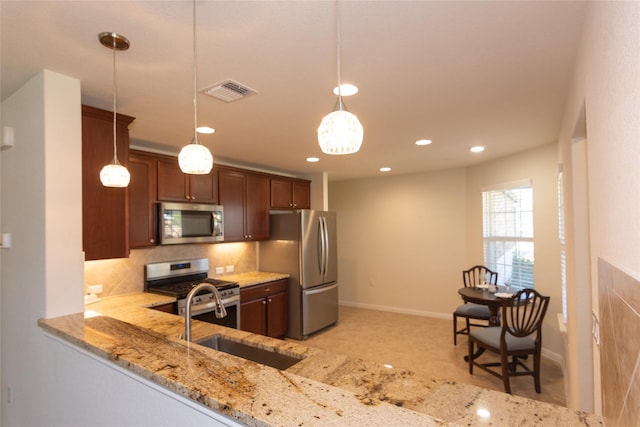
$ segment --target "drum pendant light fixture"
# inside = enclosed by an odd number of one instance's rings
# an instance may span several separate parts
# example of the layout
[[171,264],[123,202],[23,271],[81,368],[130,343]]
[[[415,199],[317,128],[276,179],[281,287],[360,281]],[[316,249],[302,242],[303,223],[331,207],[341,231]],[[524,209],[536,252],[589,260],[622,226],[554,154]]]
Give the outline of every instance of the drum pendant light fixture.
[[116,142],[117,128],[116,103],[117,97],[116,57],[116,50],[127,50],[130,45],[129,40],[123,36],[112,32],[104,32],[99,34],[99,40],[102,45],[113,50],[113,143],[113,148],[114,156],[111,163],[104,166],[100,173],[100,179],[103,186],[110,187],[127,187],[130,181],[130,173],[124,166],[119,163],[117,156],[117,146]]
[[197,67],[196,44],[196,1],[193,1],[193,93],[194,115],[194,136],[190,144],[184,146],[181,150],[178,157],[179,166],[183,173],[190,174],[208,174],[211,170],[213,166],[213,158],[211,152],[204,146],[199,143],[197,132],[197,92],[196,88],[197,80]]
[[326,154],[337,155],[342,155],[355,153],[360,149],[363,139],[363,128],[357,117],[347,110],[342,99],[340,66],[341,54],[341,31],[339,7],[338,1],[336,1],[337,57],[338,98],[333,111],[324,117],[318,129],[318,139],[321,150]]

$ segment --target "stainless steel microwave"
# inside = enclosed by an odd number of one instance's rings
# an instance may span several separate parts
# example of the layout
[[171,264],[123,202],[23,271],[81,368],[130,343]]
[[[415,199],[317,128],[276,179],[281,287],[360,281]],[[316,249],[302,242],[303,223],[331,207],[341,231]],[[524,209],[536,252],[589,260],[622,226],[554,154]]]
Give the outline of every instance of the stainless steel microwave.
[[210,204],[180,203],[169,203],[165,202],[159,204],[159,211],[160,225],[159,236],[161,245],[196,243],[203,243],[220,242],[224,241],[224,213],[223,206]]

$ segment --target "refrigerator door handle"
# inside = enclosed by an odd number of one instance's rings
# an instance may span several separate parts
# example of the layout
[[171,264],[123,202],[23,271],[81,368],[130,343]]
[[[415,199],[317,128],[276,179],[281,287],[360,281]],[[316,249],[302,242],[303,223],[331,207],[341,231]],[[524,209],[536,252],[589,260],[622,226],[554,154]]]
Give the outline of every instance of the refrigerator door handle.
[[325,246],[325,251],[324,260],[325,258],[324,267],[324,274],[323,279],[326,280],[326,277],[328,273],[329,264],[330,256],[329,249],[330,251],[330,245],[328,229],[326,219],[323,215],[322,219],[323,223],[324,234]]
[[335,288],[337,288],[338,284],[336,283],[334,284],[329,286],[323,287],[320,289],[307,290],[305,291],[304,292],[305,295],[312,295],[324,292],[326,292]]
[[325,263],[326,265],[325,256],[326,252],[325,247],[325,231],[323,225],[323,217],[318,217],[318,246],[319,244],[318,253],[319,257],[318,261],[319,265],[319,272],[322,279],[324,281],[325,273]]

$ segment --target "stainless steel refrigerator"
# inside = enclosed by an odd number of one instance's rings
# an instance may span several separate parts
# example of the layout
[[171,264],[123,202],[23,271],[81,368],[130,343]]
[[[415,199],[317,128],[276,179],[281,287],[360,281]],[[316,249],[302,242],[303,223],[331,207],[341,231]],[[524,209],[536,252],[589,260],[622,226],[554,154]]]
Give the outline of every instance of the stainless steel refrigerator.
[[297,339],[306,339],[309,335],[337,322],[338,318],[337,249],[336,213],[310,210],[309,209],[270,214],[270,240],[259,242],[259,270],[264,271],[286,273],[290,274],[289,285],[289,324],[287,336]]

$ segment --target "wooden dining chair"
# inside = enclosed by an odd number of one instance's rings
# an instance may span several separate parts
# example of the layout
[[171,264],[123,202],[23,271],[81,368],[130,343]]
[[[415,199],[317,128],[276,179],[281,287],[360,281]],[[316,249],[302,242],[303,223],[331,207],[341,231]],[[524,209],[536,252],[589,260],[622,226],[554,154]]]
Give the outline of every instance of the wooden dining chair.
[[[533,375],[536,393],[541,393],[540,378],[541,346],[542,338],[542,323],[548,307],[550,297],[543,296],[533,289],[522,289],[511,298],[506,298],[502,306],[502,325],[494,327],[472,330],[469,335],[469,373],[473,375],[473,367],[476,366],[503,380],[505,393],[511,393],[510,382],[510,376]],[[500,354],[500,362],[481,363],[472,357],[476,345],[481,349]],[[527,367],[522,358],[529,355],[533,355],[533,368]],[[501,367],[500,371],[491,368],[497,366]]]
[[[471,319],[476,320],[480,320],[488,322],[490,317],[490,312],[488,306],[472,303],[465,303],[454,309],[453,316],[453,333],[454,345],[457,345],[457,334],[463,334],[468,335],[471,326],[486,327],[488,324],[471,323]],[[477,265],[462,272],[464,287],[474,287],[484,281],[488,284],[492,284],[497,285],[498,273],[493,271],[482,265]],[[463,317],[465,320],[465,327],[458,330],[458,317]]]

